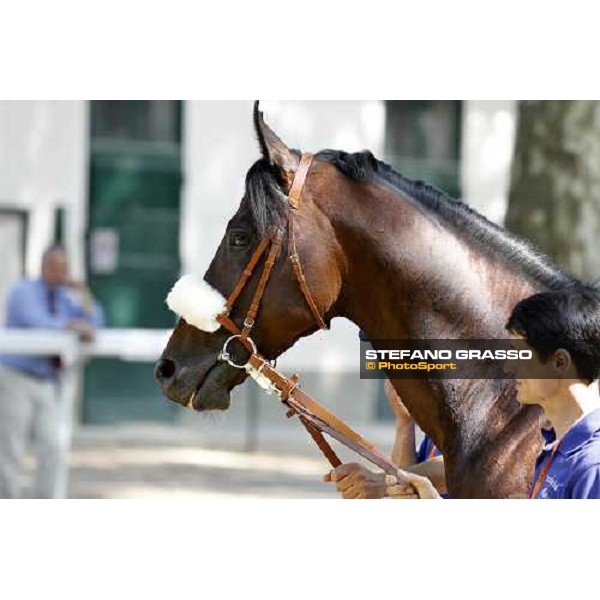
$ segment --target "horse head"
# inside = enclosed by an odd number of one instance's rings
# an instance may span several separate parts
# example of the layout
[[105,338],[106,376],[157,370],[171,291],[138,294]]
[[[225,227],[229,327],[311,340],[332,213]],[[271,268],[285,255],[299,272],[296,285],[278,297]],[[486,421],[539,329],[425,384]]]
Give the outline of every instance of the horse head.
[[[265,359],[275,359],[301,338],[317,330],[322,315],[321,327],[333,317],[342,282],[343,256],[336,242],[334,231],[320,204],[320,198],[333,198],[339,173],[327,162],[316,159],[311,163],[301,192],[301,204],[296,209],[287,195],[301,166],[301,153],[288,148],[266,124],[256,102],[254,109],[254,123],[262,157],[251,167],[246,176],[245,194],[236,213],[229,222],[216,253],[201,283],[186,277],[176,285],[169,298],[169,305],[181,316],[155,369],[155,375],[168,399],[200,411],[229,408],[231,390],[245,380],[247,373],[233,364],[244,364],[249,353],[240,340],[230,339],[232,334],[214,318],[225,309],[225,301],[236,287],[257,250],[270,242],[272,247],[275,234],[280,237],[281,246],[274,254],[274,263],[267,276],[255,310],[256,316],[248,337]],[[237,328],[243,329],[269,258],[269,252],[264,252],[227,315]],[[314,305],[312,310],[294,271],[294,255],[298,257]],[[231,361],[221,360],[225,345]],[[290,221],[293,217],[293,237],[290,241]]]

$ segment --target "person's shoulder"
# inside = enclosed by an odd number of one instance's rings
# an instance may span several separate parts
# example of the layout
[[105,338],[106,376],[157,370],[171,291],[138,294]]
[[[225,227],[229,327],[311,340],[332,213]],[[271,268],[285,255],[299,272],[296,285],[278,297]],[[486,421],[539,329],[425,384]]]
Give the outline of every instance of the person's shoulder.
[[600,467],[600,431],[597,431],[583,444],[573,456],[573,462],[578,467],[587,468],[596,465]]
[[10,291],[13,294],[18,294],[27,293],[33,291],[39,287],[39,280],[24,278],[14,283]]
[[578,448],[577,452],[571,454],[568,459],[570,464],[571,479],[576,481],[585,478],[596,475],[600,475],[600,432],[597,432],[587,440],[582,446]]
[[576,498],[600,498],[600,461],[596,460],[580,460],[573,467],[566,487],[567,493],[567,497]]

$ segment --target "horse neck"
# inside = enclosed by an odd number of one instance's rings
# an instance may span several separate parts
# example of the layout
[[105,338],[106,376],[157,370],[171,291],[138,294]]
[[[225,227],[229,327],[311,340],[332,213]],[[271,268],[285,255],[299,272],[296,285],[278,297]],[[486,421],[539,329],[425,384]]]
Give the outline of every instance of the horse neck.
[[345,196],[344,204],[332,208],[330,217],[345,256],[343,291],[337,305],[337,312],[356,323],[375,339],[430,338],[494,338],[506,336],[504,325],[515,303],[527,295],[542,289],[542,285],[525,277],[516,268],[469,242],[468,233],[456,231],[437,215],[399,192],[382,185],[373,184],[363,187],[360,193]]
[[[335,311],[357,324],[371,339],[391,339],[498,338],[507,336],[503,326],[516,302],[540,288],[501,260],[459,237],[458,233],[416,202],[385,186],[361,186],[361,193],[345,195],[343,210],[332,209],[331,219],[345,255],[343,291]],[[486,446],[488,459],[492,456],[500,464],[504,459],[490,440],[501,440],[506,448],[508,431],[519,444],[531,429],[535,419],[520,408],[508,383],[500,380],[394,380],[393,384],[418,423],[444,452],[447,472],[471,462],[478,455],[482,460],[481,447]]]

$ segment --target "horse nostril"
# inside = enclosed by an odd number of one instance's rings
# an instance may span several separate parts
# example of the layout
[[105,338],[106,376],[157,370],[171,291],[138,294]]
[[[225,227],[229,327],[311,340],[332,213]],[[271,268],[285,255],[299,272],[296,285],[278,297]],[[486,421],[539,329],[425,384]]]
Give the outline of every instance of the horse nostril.
[[161,359],[155,364],[154,374],[155,378],[159,381],[167,380],[172,378],[176,371],[176,365],[174,361],[167,359]]

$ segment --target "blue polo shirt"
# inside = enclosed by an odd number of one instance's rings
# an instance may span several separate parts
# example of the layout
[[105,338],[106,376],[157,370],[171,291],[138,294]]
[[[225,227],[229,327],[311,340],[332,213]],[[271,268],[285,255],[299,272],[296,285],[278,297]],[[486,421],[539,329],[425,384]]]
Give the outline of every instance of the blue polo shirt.
[[[49,298],[50,289],[42,279],[20,281],[11,290],[7,299],[5,326],[9,328],[35,328],[53,330],[62,330],[66,329],[70,321],[77,319],[85,319],[94,327],[101,327],[103,323],[103,312],[100,306],[96,304],[92,313],[88,314],[84,311],[73,292],[67,288],[62,286],[57,287],[55,292],[54,309],[50,309]],[[40,378],[56,378],[56,370],[50,356],[10,355],[0,355],[0,363],[20,370]]]
[[536,497],[540,499],[600,499],[600,408],[583,417],[570,428],[560,442],[552,459],[552,452],[554,444],[547,444],[537,461],[534,482],[537,482],[548,460],[552,460],[551,465],[544,478]]

